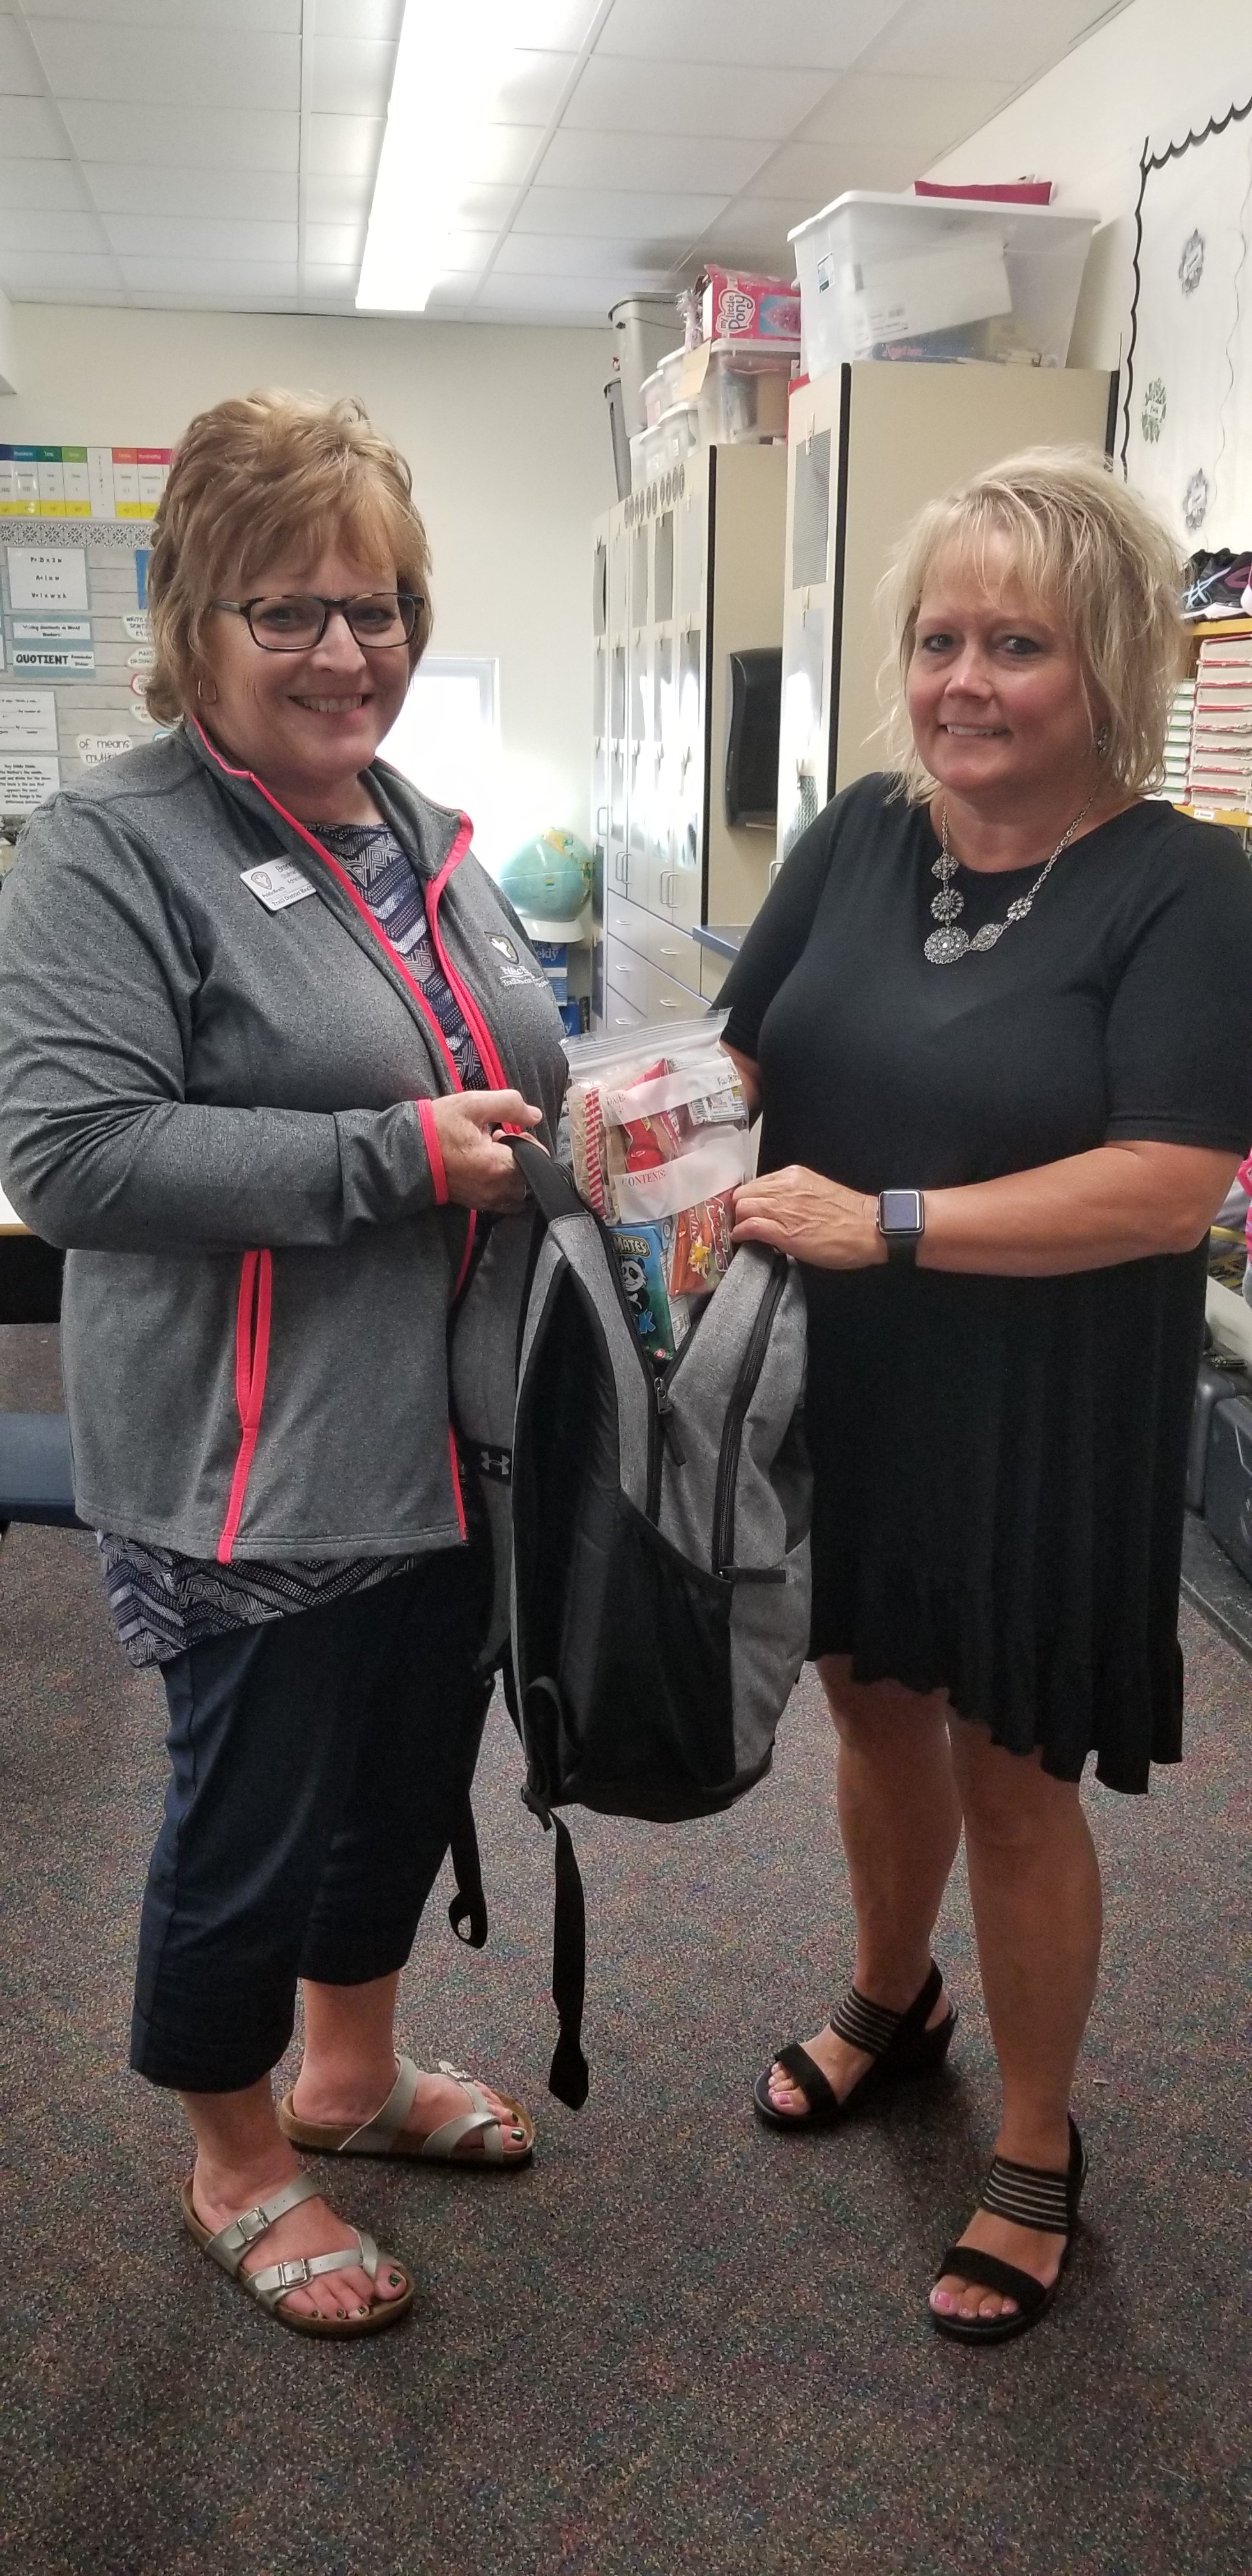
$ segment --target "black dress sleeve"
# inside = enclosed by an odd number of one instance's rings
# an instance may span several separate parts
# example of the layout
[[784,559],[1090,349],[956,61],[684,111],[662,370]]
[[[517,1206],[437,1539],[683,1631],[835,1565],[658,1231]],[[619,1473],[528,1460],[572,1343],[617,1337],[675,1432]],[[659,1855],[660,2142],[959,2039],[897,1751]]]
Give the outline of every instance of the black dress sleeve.
[[848,801],[851,789],[822,811],[795,844],[746,935],[737,958],[724,981],[715,1008],[731,1010],[724,1036],[728,1044],[754,1061],[757,1057],[760,1026],[771,1001],[798,961],[808,941]]
[[1171,889],[1155,904],[1111,999],[1106,1031],[1106,1064],[1109,1110],[1106,1139],[1168,1142],[1245,1155],[1252,1140],[1252,872],[1227,827],[1179,821]]

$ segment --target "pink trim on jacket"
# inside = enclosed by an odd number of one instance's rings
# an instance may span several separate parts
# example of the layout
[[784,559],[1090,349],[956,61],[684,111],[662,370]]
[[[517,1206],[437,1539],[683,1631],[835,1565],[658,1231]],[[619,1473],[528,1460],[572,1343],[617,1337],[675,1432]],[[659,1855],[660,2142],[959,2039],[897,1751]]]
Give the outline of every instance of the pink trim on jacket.
[[449,1192],[445,1166],[432,1103],[428,1098],[418,1098],[416,1105],[428,1157],[437,1205],[442,1206],[449,1203]]
[[[254,771],[229,764],[194,716],[191,721],[210,758],[228,775],[251,783],[264,800],[327,865],[365,924],[393,963],[420,1009],[456,1091],[464,1089],[456,1063],[436,1017],[419,982],[338,859],[266,786]],[[486,1077],[500,1089],[510,1088],[501,1060],[472,997],[451,965],[437,928],[437,904],[448,877],[469,849],[474,826],[464,812],[452,848],[427,897],[427,920],[435,953],[477,1047]],[[245,1428],[218,1554],[220,1562],[230,1559],[259,1428],[270,1317],[270,1254],[265,1252],[265,1337],[254,1425]],[[419,1099],[416,1104],[438,1205],[448,1204],[446,1172],[429,1102]],[[476,1212],[470,1209],[462,1256],[453,1288],[454,1304],[468,1276],[477,1230]],[[455,1503],[462,1539],[467,1534],[454,1432],[450,1423],[448,1435]]]
[[231,1562],[260,1426],[267,1371],[272,1304],[272,1258],[268,1249],[246,1251],[241,1266],[236,1319],[236,1400],[242,1434],[231,1484],[227,1512],[216,1551],[219,1563]]

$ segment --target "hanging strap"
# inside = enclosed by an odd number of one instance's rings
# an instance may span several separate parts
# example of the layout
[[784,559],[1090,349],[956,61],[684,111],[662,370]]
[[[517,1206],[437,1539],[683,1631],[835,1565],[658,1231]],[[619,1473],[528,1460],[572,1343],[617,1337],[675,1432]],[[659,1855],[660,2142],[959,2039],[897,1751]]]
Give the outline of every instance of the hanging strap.
[[552,1995],[558,2018],[559,2034],[549,2074],[549,2090],[574,2111],[584,2106],[589,2092],[589,2072],[580,2041],[585,1994],[585,1903],[581,1879],[569,1831],[560,1817],[549,1817],[555,1837],[555,1893],[552,1972]]
[[477,1949],[484,1948],[488,1937],[489,1924],[474,1815],[468,1794],[450,1834],[449,1853],[455,1879],[455,1891],[448,1908],[449,1923],[458,1940]]
[[[558,2019],[558,2038],[548,2077],[549,2090],[572,2110],[582,2109],[589,2095],[589,2072],[580,2041],[585,1998],[586,1937],[584,1892],[570,1833],[561,1818],[553,1813],[542,1797],[527,1784],[522,1788],[523,1803],[554,1836],[554,1909],[551,1992]],[[511,1649],[506,1648],[501,1667],[506,1706],[524,1751],[525,1745]],[[554,1684],[541,1678],[530,1688],[555,1695]]]

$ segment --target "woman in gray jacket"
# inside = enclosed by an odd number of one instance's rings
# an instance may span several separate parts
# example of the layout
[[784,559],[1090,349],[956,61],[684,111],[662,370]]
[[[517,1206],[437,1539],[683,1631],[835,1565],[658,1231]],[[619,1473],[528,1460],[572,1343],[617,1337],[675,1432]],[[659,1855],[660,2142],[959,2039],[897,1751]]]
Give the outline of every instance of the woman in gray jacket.
[[[529,2155],[533,2132],[520,2106],[448,2068],[423,2074],[393,2048],[397,1980],[469,1788],[490,1687],[482,1670],[491,1581],[489,1551],[449,1426],[448,1316],[471,1275],[485,1297],[501,1263],[478,1262],[486,1232],[505,1240],[522,1192],[501,1128],[530,1128],[550,1143],[565,1071],[556,1009],[513,915],[469,852],[469,821],[430,803],[376,757],[430,633],[428,548],[405,464],[354,405],[264,394],[224,403],[193,421],[176,455],[154,534],[149,591],[156,659],[147,704],[172,730],[51,799],[28,825],[0,907],[0,1161],[10,1198],[39,1235],[68,1248],[62,1341],[80,1517],[99,1528],[110,1606],[131,1661],[159,1665],[169,1701],[171,1778],[143,1906],[131,2065],[182,2095],[198,2142],[183,2213],[196,2240],[278,2320],[306,2334],[357,2335],[398,2320],[414,2296],[407,2272],[334,2214],[295,2150],[420,2154],[498,2167]],[[304,2059],[294,2089],[276,2111],[269,2074],[292,2038],[297,1979],[304,1988]]]

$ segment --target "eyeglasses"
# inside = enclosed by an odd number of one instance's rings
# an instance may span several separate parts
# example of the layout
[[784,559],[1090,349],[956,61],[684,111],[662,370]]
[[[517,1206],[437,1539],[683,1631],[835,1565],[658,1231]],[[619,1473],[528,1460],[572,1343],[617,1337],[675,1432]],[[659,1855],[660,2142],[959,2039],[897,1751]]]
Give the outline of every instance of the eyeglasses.
[[418,595],[405,592],[377,592],[335,598],[312,594],[261,595],[242,602],[220,599],[212,601],[213,608],[244,617],[255,645],[268,652],[304,652],[321,643],[333,614],[341,614],[357,643],[368,648],[398,647],[411,641],[424,600]]

